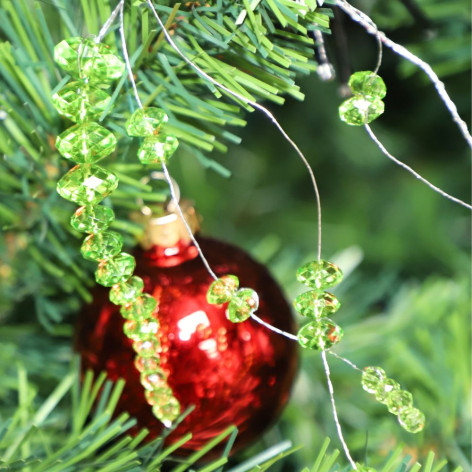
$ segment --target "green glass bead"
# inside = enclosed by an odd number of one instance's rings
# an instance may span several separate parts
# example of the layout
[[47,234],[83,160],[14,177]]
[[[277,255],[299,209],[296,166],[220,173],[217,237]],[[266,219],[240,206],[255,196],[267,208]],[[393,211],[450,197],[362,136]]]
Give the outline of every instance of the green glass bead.
[[141,373],[145,372],[149,373],[153,371],[156,371],[159,367],[159,359],[156,357],[144,357],[136,356],[134,363],[135,366],[137,370]]
[[177,148],[179,143],[176,137],[160,133],[156,136],[146,137],[143,143],[139,149],[137,155],[141,163],[146,165],[149,164],[167,164],[171,156],[173,155]]
[[74,37],[62,41],[55,46],[54,53],[54,58],[57,64],[64,70],[74,77],[84,80],[91,83],[99,83],[103,85],[107,85],[111,82],[119,78],[123,75],[125,68],[124,62],[116,56],[107,45],[101,43],[97,43],[92,39],[87,39],[79,37]]
[[57,192],[65,199],[83,205],[91,204],[93,205],[98,203],[115,190],[118,184],[118,178],[101,167],[94,165],[85,164],[78,165],[69,170],[69,172],[62,177],[57,184]]
[[385,402],[387,406],[390,413],[394,414],[398,414],[403,408],[407,408],[412,406],[413,401],[413,397],[411,393],[407,391],[403,390],[394,390],[388,394]]
[[417,433],[423,430],[425,423],[425,415],[419,410],[415,408],[411,407],[409,408],[405,408],[400,411],[398,415],[398,420],[401,426],[407,431],[411,433]]
[[259,296],[252,288],[242,288],[235,293],[231,299],[228,306],[228,317],[231,322],[236,323],[242,322],[246,320],[258,309],[259,303]]
[[57,149],[65,159],[69,159],[77,163],[88,163],[92,164],[109,155],[115,150],[117,141],[115,135],[105,128],[94,122],[90,122],[72,126],[59,135],[56,140],[56,145]]
[[383,404],[387,403],[389,395],[396,390],[400,390],[400,385],[394,379],[386,378],[380,382],[375,393],[376,400]]
[[106,287],[110,287],[115,284],[125,281],[132,275],[136,265],[134,257],[126,253],[122,253],[112,258],[101,262],[100,263],[95,273],[95,278],[98,283]]
[[168,121],[168,117],[162,109],[154,107],[146,107],[135,111],[131,116],[126,123],[126,128],[127,132],[130,136],[143,137],[156,135],[159,128]]
[[344,101],[339,108],[339,115],[341,120],[349,125],[360,126],[371,122],[380,116],[384,111],[384,102],[378,97],[365,96],[357,95]]
[[147,402],[151,405],[164,404],[168,402],[173,396],[173,392],[171,388],[167,385],[163,385],[151,390],[145,390],[145,395]]
[[133,320],[127,320],[124,324],[123,330],[126,336],[131,339],[135,341],[141,341],[149,339],[153,337],[157,334],[159,326],[158,322],[155,320],[145,320],[141,321]]
[[157,306],[157,301],[151,295],[147,294],[143,294],[136,298],[135,300],[125,304],[121,307],[120,312],[124,318],[128,319],[141,320],[151,318],[153,313]]
[[302,316],[314,318],[318,318],[323,316],[327,316],[337,311],[341,305],[335,296],[327,292],[323,292],[318,290],[313,290],[300,294],[294,301],[294,307]]
[[153,390],[162,387],[168,387],[167,382],[167,378],[165,374],[162,369],[158,367],[153,371],[147,372],[143,372],[140,377],[141,383],[146,390]]
[[139,356],[144,358],[155,357],[157,356],[161,346],[159,341],[156,336],[156,338],[151,338],[143,340],[135,341],[133,344],[133,348]]
[[114,220],[115,216],[113,210],[110,208],[102,205],[94,206],[87,205],[79,207],[73,215],[70,222],[72,227],[78,231],[85,233],[90,233],[94,234],[106,230]]
[[111,96],[100,88],[75,81],[68,84],[52,96],[52,102],[59,113],[77,123],[81,123],[85,121],[94,121],[98,120],[105,110],[110,102]]
[[361,95],[366,95],[374,97],[377,97],[381,99],[385,97],[386,93],[386,86],[382,78],[378,75],[371,71],[360,71],[351,75],[348,84],[352,91],[354,95],[360,94]]
[[133,276],[125,282],[118,283],[112,286],[109,297],[111,302],[117,305],[123,305],[135,301],[141,294],[143,290],[144,286],[144,282],[139,276]]
[[297,271],[296,276],[298,281],[308,286],[318,289],[324,289],[335,285],[341,282],[343,274],[339,267],[332,263],[324,260],[313,261],[303,265]]
[[81,253],[84,258],[88,260],[99,261],[115,256],[121,251],[123,244],[123,238],[119,233],[111,231],[107,231],[89,235],[84,241],[81,247]]
[[375,394],[376,393],[380,383],[387,378],[385,371],[382,368],[370,366],[363,369],[361,382],[363,389],[369,393]]
[[152,407],[153,414],[167,427],[171,426],[172,422],[176,420],[180,414],[180,404],[176,398],[172,397],[167,403],[163,404],[157,404]]
[[233,275],[225,275],[213,282],[210,286],[207,292],[207,302],[210,304],[220,304],[228,302],[239,287],[239,280],[237,276]]
[[136,341],[138,341],[142,339],[139,332],[140,324],[140,323],[134,320],[126,320],[123,326],[123,331],[126,336],[130,339]]
[[321,350],[327,350],[340,341],[343,335],[343,330],[338,325],[328,318],[322,318],[322,319],[308,323],[301,328],[298,333],[298,340],[300,345],[306,349]]

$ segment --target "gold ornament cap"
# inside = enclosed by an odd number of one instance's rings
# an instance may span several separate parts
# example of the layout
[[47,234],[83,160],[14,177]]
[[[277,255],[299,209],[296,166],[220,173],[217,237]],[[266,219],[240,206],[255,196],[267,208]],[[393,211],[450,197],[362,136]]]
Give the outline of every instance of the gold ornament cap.
[[[180,201],[180,192],[177,183],[171,178],[175,198],[176,196],[177,203],[173,198],[170,202],[150,207],[143,205],[140,212],[133,212],[130,216],[133,221],[144,225],[145,229],[142,235],[139,239],[140,244],[143,249],[147,250],[155,246],[160,246],[165,248],[174,247],[179,244],[189,244],[191,240],[189,228],[194,235],[200,228],[200,218],[194,207],[193,202],[185,199]],[[158,172],[154,172],[150,174],[152,179],[163,179],[163,173]],[[186,223],[184,222],[179,211],[179,205]]]

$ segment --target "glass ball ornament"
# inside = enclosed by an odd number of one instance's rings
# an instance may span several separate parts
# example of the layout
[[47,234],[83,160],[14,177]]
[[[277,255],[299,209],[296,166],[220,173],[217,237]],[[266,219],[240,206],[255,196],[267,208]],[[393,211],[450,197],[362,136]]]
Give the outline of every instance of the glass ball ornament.
[[[186,455],[197,450],[232,424],[239,429],[232,453],[252,443],[276,420],[288,400],[297,367],[297,343],[271,331],[251,319],[235,324],[229,320],[228,303],[212,305],[207,302],[207,291],[213,280],[203,265],[196,248],[189,239],[177,214],[171,213],[175,218],[166,215],[166,232],[156,222],[159,218],[148,216],[148,229],[142,243],[143,247],[135,250],[136,268],[134,274],[144,280],[144,291],[156,299],[158,307],[155,313],[159,326],[156,338],[160,359],[160,367],[167,377],[168,384],[184,410],[192,406],[196,407],[167,438],[168,443],[174,442],[187,433],[192,432],[192,439],[178,449],[177,454]],[[135,354],[131,342],[123,332],[125,321],[120,314],[120,307],[110,302],[108,290],[98,287],[93,302],[84,308],[79,315],[74,344],[81,356],[83,369],[91,369],[97,374],[103,370],[113,382],[122,377],[127,382],[116,410],[117,414],[126,411],[137,420],[136,432],[142,428],[149,428],[148,440],[158,436],[163,432],[163,426],[155,417],[145,397],[145,390],[140,382],[140,375],[135,366]],[[234,273],[244,286],[253,288],[259,296],[258,317],[284,331],[295,333],[296,328],[290,309],[280,289],[265,267],[239,248],[213,239],[198,237],[198,241],[212,268],[218,276]],[[208,458],[222,452],[224,443],[213,450]],[[189,216],[187,220],[192,223],[197,220]]]

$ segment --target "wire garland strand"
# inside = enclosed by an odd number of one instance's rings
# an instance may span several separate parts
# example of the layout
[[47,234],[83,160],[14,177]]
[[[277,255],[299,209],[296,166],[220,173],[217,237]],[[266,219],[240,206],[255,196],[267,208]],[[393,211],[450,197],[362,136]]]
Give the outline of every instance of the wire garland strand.
[[469,204],[453,196],[452,196],[430,182],[409,166],[396,158],[389,152],[377,137],[369,125],[365,124],[364,126],[366,130],[370,137],[381,151],[385,155],[394,162],[394,163],[403,168],[413,175],[416,178],[425,184],[434,191],[441,195],[441,196],[461,205],[470,210],[472,210],[472,205]]
[[377,27],[373,21],[366,15],[351,5],[345,0],[336,0],[336,5],[341,9],[354,21],[358,23],[370,34],[375,36],[386,46],[399,55],[423,70],[435,87],[438,94],[444,103],[467,143],[470,148],[472,148],[472,136],[465,121],[460,116],[455,104],[448,94],[444,84],[439,78],[430,65],[412,53],[407,49],[391,40],[381,31]]

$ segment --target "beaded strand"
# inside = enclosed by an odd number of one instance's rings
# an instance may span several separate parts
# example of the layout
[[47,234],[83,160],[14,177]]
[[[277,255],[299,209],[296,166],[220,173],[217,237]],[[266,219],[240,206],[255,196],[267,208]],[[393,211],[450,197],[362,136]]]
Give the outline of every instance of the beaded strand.
[[[52,101],[60,114],[76,123],[57,137],[56,146],[61,155],[77,164],[58,181],[57,191],[63,198],[81,205],[71,218],[71,227],[87,235],[80,250],[84,258],[99,263],[94,277],[98,283],[110,288],[110,302],[121,306],[120,312],[125,320],[123,331],[130,340],[136,353],[135,364],[145,391],[145,397],[156,417],[168,427],[180,415],[181,407],[167,381],[167,375],[159,365],[160,344],[156,336],[159,328],[157,302],[151,295],[143,293],[144,281],[133,274],[136,264],[133,256],[122,251],[123,239],[119,233],[107,230],[115,218],[113,210],[99,203],[117,188],[118,178],[95,163],[115,151],[117,141],[114,134],[96,122],[108,107],[111,97],[105,90],[111,86],[112,82],[123,75],[126,66],[107,46],[90,39],[75,37],[60,42],[54,49],[54,58],[58,65],[75,79],[53,95]],[[126,125],[129,135],[145,137],[137,156],[144,165],[166,162],[177,148],[178,142],[175,137],[160,132],[160,128],[168,119],[164,111],[156,108],[148,108],[145,114],[140,109],[132,115]]]

